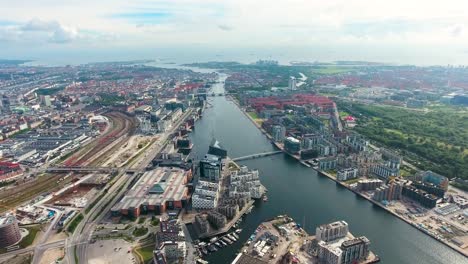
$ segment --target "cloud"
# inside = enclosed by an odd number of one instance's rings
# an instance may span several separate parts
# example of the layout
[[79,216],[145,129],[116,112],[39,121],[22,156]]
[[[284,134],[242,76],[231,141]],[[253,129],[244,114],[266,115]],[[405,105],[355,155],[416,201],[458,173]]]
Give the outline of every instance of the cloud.
[[91,30],[81,30],[76,27],[65,25],[53,20],[43,20],[35,18],[23,23],[9,23],[5,25],[0,24],[0,41],[7,42],[38,43],[55,43],[60,44],[69,43],[77,41],[85,42],[94,41],[100,41],[113,40],[117,39],[116,34],[102,32]]
[[234,28],[230,26],[226,25],[218,25],[218,28],[224,31],[232,31]]
[[464,26],[459,24],[458,25],[452,26],[450,29],[450,35],[453,37],[457,37],[461,36],[464,30]]

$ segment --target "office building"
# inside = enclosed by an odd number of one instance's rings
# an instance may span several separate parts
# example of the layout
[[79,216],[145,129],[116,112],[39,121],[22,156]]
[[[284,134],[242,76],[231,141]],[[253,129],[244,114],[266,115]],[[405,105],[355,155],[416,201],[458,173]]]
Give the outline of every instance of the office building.
[[200,180],[208,181],[213,182],[218,182],[221,176],[222,170],[222,162],[218,156],[210,154],[206,154],[204,158],[200,161]]

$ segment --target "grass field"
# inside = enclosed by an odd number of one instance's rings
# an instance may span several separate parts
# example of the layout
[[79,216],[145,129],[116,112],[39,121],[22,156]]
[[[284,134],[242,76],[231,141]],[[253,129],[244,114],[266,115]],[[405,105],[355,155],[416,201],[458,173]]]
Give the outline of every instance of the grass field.
[[67,228],[67,230],[68,232],[73,233],[78,225],[83,219],[84,218],[82,214],[81,213],[77,215],[72,221]]
[[150,263],[148,262],[152,261],[153,257],[154,244],[153,244],[140,248],[136,249],[137,254],[140,256],[143,263]]
[[138,237],[145,235],[148,233],[148,228],[142,227],[141,228],[137,228],[133,231],[132,235],[133,233],[133,236]]
[[37,235],[37,234],[41,229],[41,228],[38,224],[37,226],[33,226],[26,228],[29,232],[29,234],[24,238],[20,241],[19,245],[21,248],[25,248],[31,245],[34,241]]
[[249,116],[253,119],[254,119],[254,120],[257,124],[261,125],[263,121],[264,120],[260,118],[256,112],[248,112]]

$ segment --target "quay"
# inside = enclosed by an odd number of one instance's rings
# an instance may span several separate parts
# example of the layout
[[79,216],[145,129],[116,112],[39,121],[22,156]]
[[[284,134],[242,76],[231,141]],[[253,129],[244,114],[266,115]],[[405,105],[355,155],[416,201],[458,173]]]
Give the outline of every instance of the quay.
[[227,233],[234,225],[250,208],[254,203],[256,201],[252,200],[247,204],[246,204],[242,210],[226,224],[223,228],[219,229],[213,230],[210,232],[203,234],[199,235],[199,239],[203,239],[213,237],[222,234]]
[[303,165],[311,168],[315,170],[319,175],[324,176],[332,180],[342,187],[346,188],[360,197],[365,199],[375,205],[396,217],[406,223],[419,230],[423,233],[438,241],[466,257],[468,257],[468,253],[461,248],[456,247],[456,246],[451,244],[444,240],[439,238],[428,232],[422,229],[415,223],[410,220],[405,218],[381,204],[373,200],[369,197],[351,188],[346,184],[337,180],[336,178],[329,174],[325,172],[318,169],[314,168],[309,164],[301,160],[299,156],[288,153],[281,145],[274,141],[272,137],[240,106],[238,102],[235,98],[230,98],[234,103],[249,120],[270,140],[275,147],[281,150],[286,154],[294,158],[298,161]]

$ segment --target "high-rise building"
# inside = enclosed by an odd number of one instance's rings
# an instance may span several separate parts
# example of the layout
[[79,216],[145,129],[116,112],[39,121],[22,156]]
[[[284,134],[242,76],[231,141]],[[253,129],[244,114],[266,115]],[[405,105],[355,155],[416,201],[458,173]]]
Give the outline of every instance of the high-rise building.
[[346,236],[349,230],[348,228],[348,224],[344,221],[337,221],[332,223],[321,225],[320,226],[316,228],[316,239],[319,241],[329,242]]
[[222,170],[222,163],[219,157],[214,155],[208,154],[206,154],[204,158],[200,162],[200,180],[205,180],[213,182],[218,182],[221,176]]
[[369,251],[370,241],[366,237],[363,236],[356,238],[345,241],[342,243],[340,248],[342,252],[341,259],[341,264],[345,264],[358,263],[358,261],[366,259],[369,255]]
[[288,84],[288,89],[291,90],[296,90],[297,86],[296,78],[294,77],[290,77]]
[[284,126],[280,125],[274,125],[272,128],[272,133],[274,141],[278,142],[282,142],[284,139],[286,135],[286,128]]

